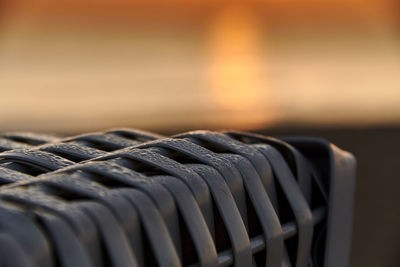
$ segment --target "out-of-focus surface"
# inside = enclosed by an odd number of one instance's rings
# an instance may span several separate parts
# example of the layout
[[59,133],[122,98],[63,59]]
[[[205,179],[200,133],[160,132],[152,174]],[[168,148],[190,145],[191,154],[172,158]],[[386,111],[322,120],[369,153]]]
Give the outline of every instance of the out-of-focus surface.
[[1,0],[0,6],[0,130],[29,130],[45,132],[74,133],[114,127],[134,127],[170,133],[195,128],[271,129],[262,131],[268,134],[304,134],[321,136],[354,153],[358,159],[359,169],[356,199],[352,267],[399,267],[400,233],[399,190],[400,112],[400,4],[397,0],[255,0],[241,1],[183,0],[149,1],[107,0]]
[[24,0],[2,0],[1,4],[0,31],[0,75],[1,105],[0,121],[3,130],[81,131],[116,126],[121,124],[150,129],[163,129],[179,127],[212,127],[256,128],[279,123],[339,124],[362,125],[399,123],[400,119],[400,51],[399,47],[400,5],[394,0],[354,0],[218,1],[155,1]]
[[351,261],[350,267],[376,267],[380,266],[397,267],[400,263],[400,210],[399,206],[400,200],[399,190],[400,186],[400,169],[399,165],[400,159],[400,127],[384,127],[352,128],[342,127],[327,129],[318,129],[314,127],[280,127],[257,131],[264,134],[277,136],[286,135],[296,135],[317,136],[329,140],[337,146],[354,154],[357,160],[357,174],[353,226]]

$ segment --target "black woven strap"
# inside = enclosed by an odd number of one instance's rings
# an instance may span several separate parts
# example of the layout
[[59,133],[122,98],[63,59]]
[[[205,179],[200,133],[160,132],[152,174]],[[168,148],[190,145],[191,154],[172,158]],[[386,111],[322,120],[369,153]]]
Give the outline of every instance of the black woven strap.
[[[346,267],[346,260],[331,257],[348,257],[348,251],[339,246],[349,246],[348,219],[334,217],[348,215],[349,210],[338,196],[345,196],[347,204],[351,204],[354,164],[352,156],[317,140],[293,140],[283,141],[245,133],[218,133],[199,131],[181,134],[170,138],[153,139],[111,152],[92,146],[99,140],[105,140],[104,144],[119,144],[114,137],[99,138],[100,134],[74,140],[37,147],[32,154],[43,153],[68,153],[79,160],[44,173],[36,177],[16,178],[16,168],[0,167],[0,176],[16,182],[0,188],[0,249],[0,263],[6,266],[229,266],[334,266],[339,262]],[[332,237],[332,229],[338,230],[339,226],[344,228],[345,238]],[[124,130],[119,133],[125,138],[129,136]],[[11,150],[3,160],[10,160]],[[16,230],[25,227],[21,234]],[[348,188],[340,181],[347,181]]]
[[[116,129],[101,133],[92,133],[79,135],[62,139],[46,135],[23,133],[17,133],[0,135],[0,151],[4,151],[0,156],[0,169],[8,169],[15,174],[9,179],[6,177],[2,178],[0,170],[0,183],[6,183],[22,179],[26,179],[26,175],[34,176],[59,169],[78,162],[101,156],[108,152],[134,145],[161,137],[160,135],[154,134],[140,130],[128,129]],[[20,178],[16,173],[21,173]]]

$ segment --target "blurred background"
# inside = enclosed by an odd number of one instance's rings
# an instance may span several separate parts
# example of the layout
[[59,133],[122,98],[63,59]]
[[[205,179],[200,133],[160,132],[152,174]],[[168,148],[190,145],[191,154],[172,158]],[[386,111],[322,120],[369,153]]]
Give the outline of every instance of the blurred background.
[[400,266],[400,211],[398,207],[400,203],[400,4],[399,0],[258,0],[236,1],[190,0],[135,0],[1,0],[0,6],[0,131],[23,130],[69,134],[115,127],[136,127],[167,134],[192,129],[206,128],[211,129],[229,128],[256,131],[271,135],[312,135],[324,137],[355,154],[359,163],[351,266]]

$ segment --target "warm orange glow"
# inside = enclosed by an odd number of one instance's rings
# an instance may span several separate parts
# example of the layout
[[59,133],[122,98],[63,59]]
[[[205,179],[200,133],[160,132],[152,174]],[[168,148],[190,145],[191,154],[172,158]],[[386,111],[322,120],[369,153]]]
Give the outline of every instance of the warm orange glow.
[[95,0],[3,0],[0,5],[0,123],[2,130],[87,131],[124,125],[148,129],[207,128],[252,128],[274,123],[347,124],[400,123],[400,56],[398,31],[400,23],[396,0],[274,0],[258,1],[170,0],[166,1],[150,0]]
[[207,79],[208,85],[212,99],[217,104],[217,108],[230,112],[231,119],[237,122],[238,116],[243,117],[242,120],[249,122],[252,116],[265,111],[268,106],[268,94],[267,85],[263,79],[262,74],[262,63],[260,56],[262,53],[260,44],[261,30],[261,25],[258,24],[256,18],[251,12],[252,10],[242,6],[235,5],[235,6],[226,7],[217,14],[215,20],[211,23],[209,68],[207,70]]

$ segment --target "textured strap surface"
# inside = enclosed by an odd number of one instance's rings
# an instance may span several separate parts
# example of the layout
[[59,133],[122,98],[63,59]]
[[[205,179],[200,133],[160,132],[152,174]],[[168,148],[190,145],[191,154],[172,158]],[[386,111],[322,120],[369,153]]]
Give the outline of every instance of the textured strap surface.
[[[156,139],[162,136],[140,130],[132,129],[117,129],[101,133],[91,133],[74,136],[66,138],[59,138],[49,135],[22,133],[11,133],[0,135],[0,152],[3,151],[0,155],[0,185],[19,180],[26,179],[26,175],[35,176],[69,166],[79,162],[101,156],[108,152],[127,147],[139,144],[143,142]],[[1,174],[7,171],[3,169],[8,169],[14,174],[10,179]]]
[[[219,133],[204,131],[189,132],[168,138],[124,129],[63,139],[22,150],[12,150],[0,153],[0,181],[5,185],[0,188],[0,263],[4,266],[233,266],[301,267],[334,266],[335,259],[326,259],[331,255],[347,257],[347,251],[340,249],[333,251],[331,245],[350,242],[348,238],[341,239],[329,237],[332,227],[348,227],[349,221],[334,216],[347,208],[339,203],[330,204],[339,194],[352,195],[351,188],[347,191],[343,186],[339,189],[335,179],[352,180],[351,172],[355,167],[348,153],[335,150],[331,153],[320,153],[318,158],[312,157],[314,149],[321,149],[318,141],[306,143],[296,140],[287,142],[267,137],[239,132]],[[346,167],[336,165],[334,157],[348,160]],[[342,266],[346,266],[347,259],[340,259]],[[344,177],[338,177],[337,168]]]

